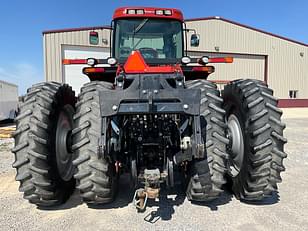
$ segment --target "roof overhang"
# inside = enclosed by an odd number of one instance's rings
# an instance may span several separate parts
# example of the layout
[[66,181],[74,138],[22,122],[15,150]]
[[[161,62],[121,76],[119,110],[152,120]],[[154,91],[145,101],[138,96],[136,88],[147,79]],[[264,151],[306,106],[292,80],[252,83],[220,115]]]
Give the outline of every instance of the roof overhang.
[[45,34],[56,33],[73,32],[79,31],[92,30],[92,31],[97,30],[102,30],[106,29],[110,30],[112,28],[109,26],[97,26],[93,27],[87,27],[73,28],[59,29],[51,30],[47,30],[42,32],[43,36]]
[[218,20],[233,24],[234,25],[242,27],[248,29],[265,34],[271,36],[284,40],[301,45],[308,47],[308,44],[291,39],[286,37],[275,34],[249,26],[243,24],[227,19],[218,16],[214,16],[212,17],[194,18],[190,19],[186,19],[185,22],[202,21],[214,20]]
[[[282,36],[268,32],[249,26],[236,22],[231,20],[216,16],[212,17],[194,18],[184,20],[186,22],[203,21],[214,20],[218,20],[242,27],[248,29],[265,34],[271,36],[297,44],[308,47],[308,44],[301,42]],[[109,26],[97,26],[95,27],[91,27],[71,28],[66,29],[50,30],[44,31],[42,32],[44,36],[44,34],[57,33],[72,32],[76,31],[93,30],[102,30],[106,29],[109,30],[112,28]],[[183,21],[183,16],[181,12],[182,11],[176,10],[178,9],[162,8],[142,8],[145,9],[151,9],[152,11],[156,9],[168,9],[172,10],[178,14],[181,14],[177,16],[176,15],[175,19]],[[123,8],[119,8],[117,9],[113,18],[115,18],[117,11],[123,11],[129,9],[124,7]],[[131,7],[129,8],[136,9],[140,9],[137,7]],[[119,14],[118,18],[122,17]],[[127,18],[127,14],[125,17]],[[143,17],[145,17],[144,14]],[[170,18],[170,16],[167,17]]]

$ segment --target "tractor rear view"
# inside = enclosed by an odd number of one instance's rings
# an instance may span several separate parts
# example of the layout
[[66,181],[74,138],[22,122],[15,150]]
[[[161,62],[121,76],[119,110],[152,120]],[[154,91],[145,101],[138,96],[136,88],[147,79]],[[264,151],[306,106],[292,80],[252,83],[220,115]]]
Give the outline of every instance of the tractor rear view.
[[[63,60],[64,65],[89,64],[81,71],[89,77],[90,81],[82,87],[78,99],[69,85],[52,82],[37,84],[30,88],[20,104],[15,137],[15,160],[13,167],[17,169],[16,180],[20,182],[20,190],[29,201],[39,206],[49,206],[64,203],[77,186],[83,201],[89,204],[102,204],[111,202],[115,199],[120,174],[129,172],[131,176],[131,184],[136,191],[133,200],[135,206],[140,210],[144,210],[147,200],[158,198],[161,186],[173,187],[178,180],[183,184],[189,201],[209,201],[219,197],[226,185],[232,185],[232,190],[238,199],[246,201],[257,201],[272,195],[277,189],[277,183],[281,182],[280,172],[284,170],[283,160],[286,156],[283,147],[287,140],[282,135],[285,126],[281,121],[282,112],[277,107],[277,100],[264,82],[258,80],[244,79],[232,81],[220,92],[214,83],[206,79],[215,69],[208,63],[230,63],[234,60],[230,57],[219,58],[209,57],[191,58],[187,56],[187,35],[194,30],[187,29],[181,12],[175,9],[147,8],[126,8],[118,8],[113,15],[111,56],[107,59]],[[199,46],[199,36],[192,32],[190,42],[192,46]]]

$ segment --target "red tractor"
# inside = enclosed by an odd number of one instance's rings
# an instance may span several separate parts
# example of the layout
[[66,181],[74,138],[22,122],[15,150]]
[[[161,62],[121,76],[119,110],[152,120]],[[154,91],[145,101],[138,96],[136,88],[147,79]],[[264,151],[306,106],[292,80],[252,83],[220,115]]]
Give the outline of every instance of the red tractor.
[[116,9],[112,23],[112,36],[111,57],[107,59],[63,60],[63,64],[89,64],[82,70],[91,81],[83,86],[77,99],[68,84],[50,82],[37,84],[30,88],[20,104],[15,137],[15,160],[13,167],[17,169],[16,180],[20,182],[20,191],[24,193],[24,198],[39,206],[50,206],[63,203],[77,187],[84,202],[91,204],[104,204],[114,200],[120,174],[130,172],[131,182],[136,191],[133,203],[142,211],[148,199],[158,197],[161,186],[173,187],[179,180],[185,186],[187,198],[192,201],[208,201],[218,198],[223,191],[225,185],[232,185],[232,190],[238,199],[246,201],[258,201],[270,196],[277,190],[277,183],[281,182],[280,172],[284,170],[283,160],[286,156],[283,147],[287,140],[282,135],[285,126],[281,121],[282,111],[277,108],[277,100],[264,82],[258,80],[244,79],[232,81],[220,92],[214,82],[207,80],[208,75],[214,71],[214,67],[207,64],[221,62],[230,63],[234,60],[230,57],[218,58],[209,57],[191,58],[187,56],[187,34],[192,31],[190,42],[192,46],[199,46],[199,36],[192,30],[187,29],[181,12],[177,9],[130,7]]

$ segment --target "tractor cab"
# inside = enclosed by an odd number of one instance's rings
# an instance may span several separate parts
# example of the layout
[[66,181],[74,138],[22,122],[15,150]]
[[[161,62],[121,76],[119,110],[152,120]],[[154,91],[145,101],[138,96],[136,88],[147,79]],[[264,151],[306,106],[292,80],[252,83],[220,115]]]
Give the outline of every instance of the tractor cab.
[[[115,10],[112,22],[110,39],[111,41],[111,50],[109,59],[94,59],[90,57],[87,59],[76,59],[78,60],[67,59],[63,60],[63,65],[76,64],[87,64],[92,67],[85,67],[82,72],[88,76],[91,81],[98,80],[108,81],[114,83],[119,73],[128,73],[128,69],[132,70],[136,74],[149,73],[153,74],[158,73],[181,73],[186,80],[191,80],[201,78],[207,79],[208,75],[214,72],[214,67],[206,65],[209,63],[233,63],[233,57],[214,58],[205,56],[198,58],[192,58],[187,56],[187,33],[192,32],[190,39],[190,45],[193,47],[199,46],[199,36],[194,29],[187,29],[181,11],[169,8],[129,7],[123,7]],[[103,64],[98,68],[97,64]],[[136,63],[143,64],[138,66]]]
[[159,9],[145,8],[141,9],[121,8],[115,11],[112,24],[113,32],[113,37],[112,56],[117,59],[120,63],[124,63],[132,52],[133,51],[139,51],[144,59],[148,63],[155,63],[174,64],[184,56],[184,38],[183,34],[184,28],[183,17],[181,13],[174,9]]

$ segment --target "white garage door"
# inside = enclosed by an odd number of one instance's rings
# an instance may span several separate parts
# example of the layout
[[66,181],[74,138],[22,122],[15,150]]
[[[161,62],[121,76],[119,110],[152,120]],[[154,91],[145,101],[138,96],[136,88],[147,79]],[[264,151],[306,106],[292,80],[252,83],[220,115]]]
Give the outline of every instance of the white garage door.
[[[78,46],[62,46],[62,55],[63,59],[80,59],[95,58],[99,59],[108,58],[110,55],[109,50],[105,48],[94,47]],[[82,73],[83,66],[84,67],[88,65],[63,65],[62,74],[63,72],[63,79],[65,83],[67,83],[72,86],[73,90],[78,94],[80,92],[80,88],[86,83],[90,81],[89,80],[87,76]]]

